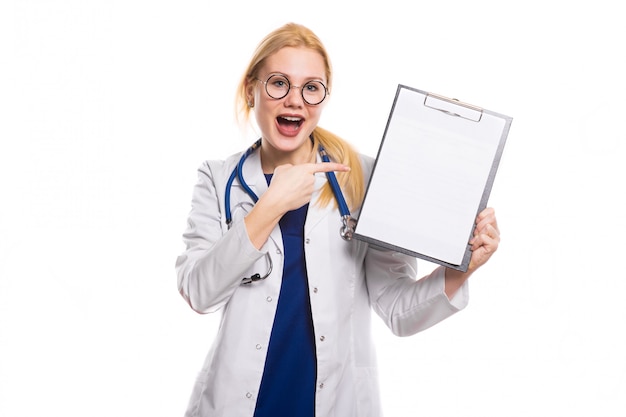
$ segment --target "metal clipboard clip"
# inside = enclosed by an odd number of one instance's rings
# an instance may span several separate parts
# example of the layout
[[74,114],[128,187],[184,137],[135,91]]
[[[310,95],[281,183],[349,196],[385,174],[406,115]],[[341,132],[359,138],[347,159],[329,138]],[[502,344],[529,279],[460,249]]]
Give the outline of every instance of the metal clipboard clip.
[[450,116],[459,117],[475,122],[480,122],[483,114],[483,109],[473,105],[461,102],[456,99],[452,99],[432,93],[428,93],[424,99],[424,106],[440,111]]

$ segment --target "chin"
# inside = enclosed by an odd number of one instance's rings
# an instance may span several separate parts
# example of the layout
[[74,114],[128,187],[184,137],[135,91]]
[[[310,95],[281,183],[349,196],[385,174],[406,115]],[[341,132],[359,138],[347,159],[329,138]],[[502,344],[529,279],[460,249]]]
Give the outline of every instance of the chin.
[[283,134],[277,132],[273,135],[272,135],[270,140],[269,140],[276,149],[283,152],[291,152],[295,151],[299,149],[304,145],[311,140],[309,138],[310,134],[303,130],[294,136],[283,135]]

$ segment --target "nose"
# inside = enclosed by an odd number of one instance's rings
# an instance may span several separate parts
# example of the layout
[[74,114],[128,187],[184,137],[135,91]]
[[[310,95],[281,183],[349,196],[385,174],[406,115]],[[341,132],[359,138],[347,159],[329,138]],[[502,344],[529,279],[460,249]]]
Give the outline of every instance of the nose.
[[297,86],[291,85],[289,90],[287,94],[284,99],[285,99],[285,105],[288,107],[304,107],[304,102],[301,90],[301,86]]

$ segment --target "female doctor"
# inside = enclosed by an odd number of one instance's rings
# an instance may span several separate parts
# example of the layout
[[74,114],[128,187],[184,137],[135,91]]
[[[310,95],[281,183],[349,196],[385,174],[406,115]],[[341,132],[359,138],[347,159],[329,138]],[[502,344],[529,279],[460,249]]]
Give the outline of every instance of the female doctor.
[[415,259],[403,254],[374,248],[360,241],[341,238],[341,199],[328,183],[336,179],[349,208],[356,217],[374,161],[355,152],[345,141],[316,125],[331,92],[332,76],[329,58],[318,37],[302,25],[288,24],[269,34],[258,46],[240,83],[237,98],[246,118],[253,111],[262,136],[249,150],[222,161],[207,161],[200,166],[184,241],[187,247],[176,262],[178,289],[193,310],[202,313],[221,311],[221,326],[192,391],[186,417],[308,416],[372,417],[381,415],[375,354],[371,341],[370,312],[372,308],[396,336],[408,336],[425,329],[463,309],[468,301],[467,278],[498,249],[499,233],[493,209],[486,209],[476,218],[476,233],[470,241],[473,250],[469,270],[465,273],[441,267],[417,281]]

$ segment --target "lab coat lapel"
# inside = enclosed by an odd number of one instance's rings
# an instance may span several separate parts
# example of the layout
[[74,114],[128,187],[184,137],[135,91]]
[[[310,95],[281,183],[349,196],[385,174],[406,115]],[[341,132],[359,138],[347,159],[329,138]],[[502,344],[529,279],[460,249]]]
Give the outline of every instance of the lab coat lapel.
[[[259,198],[266,192],[268,188],[267,181],[264,175],[261,164],[260,152],[258,151],[251,154],[247,159],[243,165],[243,176],[247,184]],[[282,236],[279,228],[276,228],[271,232],[270,237],[278,247],[282,247]]]
[[[309,233],[325,218],[332,212],[334,206],[332,201],[327,208],[321,208],[316,204],[322,189],[327,182],[326,173],[315,173],[315,179],[314,190],[307,215],[305,227],[305,233]],[[259,197],[265,193],[268,188],[266,180],[262,170],[260,152],[253,152],[247,159],[243,166],[243,175],[248,185]],[[271,238],[276,242],[283,242],[279,232],[276,228],[271,234]],[[322,162],[318,154],[318,162]]]
[[323,188],[327,182],[326,175],[325,173],[315,173],[315,187],[309,207],[305,228],[305,234],[310,234],[313,229],[332,213],[333,204],[332,200],[327,207],[320,207],[318,201]]
[[[333,212],[334,204],[332,200],[327,207],[320,207],[318,201],[323,188],[328,183],[326,173],[320,172],[315,174],[315,188],[310,203],[305,226],[305,232],[307,235],[326,218]],[[321,157],[318,153],[316,156],[316,162],[321,164],[322,160]]]
[[252,153],[246,160],[243,166],[243,177],[250,188],[260,197],[267,189],[267,183],[263,174],[260,157],[260,152],[257,151]]

